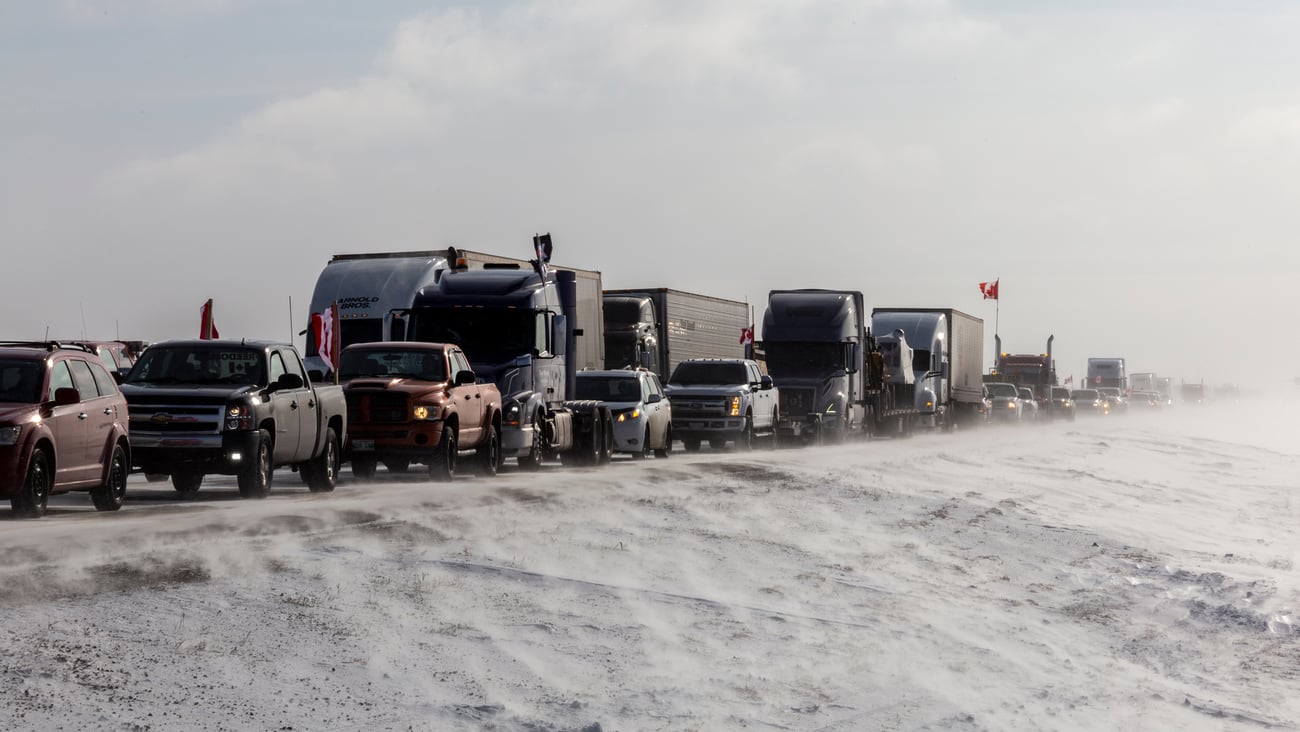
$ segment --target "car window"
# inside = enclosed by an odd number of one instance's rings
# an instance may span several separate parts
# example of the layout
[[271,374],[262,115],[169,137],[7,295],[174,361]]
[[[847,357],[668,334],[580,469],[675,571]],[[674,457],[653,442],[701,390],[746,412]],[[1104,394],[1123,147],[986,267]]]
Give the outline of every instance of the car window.
[[270,383],[275,384],[281,376],[288,372],[287,371],[281,354],[277,351],[272,353],[270,361]]
[[50,382],[47,399],[51,401],[54,400],[57,390],[61,388],[75,388],[72,376],[65,361],[59,361],[54,363],[51,369]]
[[44,362],[31,360],[16,360],[12,361],[0,361],[0,402],[32,404],[41,401],[44,395],[41,389],[44,372]]
[[83,401],[99,397],[98,390],[88,362],[78,359],[71,359],[67,361],[72,374],[74,383]]
[[108,371],[98,363],[92,362],[88,362],[99,396],[115,396],[118,392],[115,381]]
[[98,355],[103,364],[110,369],[115,370],[119,368],[118,364],[115,362],[114,355],[111,349],[107,347],[98,347]]

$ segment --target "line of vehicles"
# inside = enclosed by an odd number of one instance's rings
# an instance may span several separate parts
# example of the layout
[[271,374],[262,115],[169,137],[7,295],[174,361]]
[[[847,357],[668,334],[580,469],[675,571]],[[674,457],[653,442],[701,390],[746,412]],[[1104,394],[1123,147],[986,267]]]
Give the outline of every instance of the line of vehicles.
[[[1001,354],[991,374],[983,374],[984,321],[951,308],[876,308],[869,311],[860,291],[817,289],[773,290],[764,304],[762,342],[753,342],[753,313],[748,303],[664,288],[603,290],[601,272],[551,265],[549,236],[535,238],[536,260],[457,250],[336,255],[325,265],[312,296],[311,313],[338,312],[330,343],[317,343],[321,331],[308,327],[305,356],[289,344],[248,340],[181,340],[152,344],[13,343],[0,345],[0,488],[20,515],[40,516],[51,493],[88,489],[97,509],[116,510],[132,468],[154,481],[169,480],[180,497],[193,497],[209,475],[234,475],[242,497],[266,497],[276,468],[290,467],[313,492],[332,492],[344,461],[358,480],[419,465],[434,480],[452,480],[467,463],[479,474],[494,475],[507,459],[528,472],[551,460],[584,467],[608,463],[615,453],[666,458],[678,443],[685,449],[841,443],[854,438],[907,437],[919,428],[946,431],[1028,412],[1073,416],[1080,401],[1058,385],[1050,352],[1030,359]],[[1123,361],[1096,359],[1099,388],[1124,388]]]

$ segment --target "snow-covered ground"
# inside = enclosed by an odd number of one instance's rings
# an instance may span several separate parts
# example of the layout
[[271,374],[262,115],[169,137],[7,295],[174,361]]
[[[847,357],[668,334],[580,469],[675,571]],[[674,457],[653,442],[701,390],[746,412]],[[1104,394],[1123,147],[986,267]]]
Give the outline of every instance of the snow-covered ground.
[[360,484],[347,479],[333,495],[310,495],[291,472],[280,471],[269,501],[240,501],[230,480],[214,481],[193,504],[175,503],[167,486],[133,479],[128,506],[116,515],[96,514],[83,494],[57,498],[47,519],[22,523],[0,511],[0,728],[88,730],[874,730],[1220,730],[1300,727],[1300,535],[1300,451],[1290,402],[1176,407],[1154,414],[777,452],[704,452],[579,471],[558,468],[432,485],[414,474]]

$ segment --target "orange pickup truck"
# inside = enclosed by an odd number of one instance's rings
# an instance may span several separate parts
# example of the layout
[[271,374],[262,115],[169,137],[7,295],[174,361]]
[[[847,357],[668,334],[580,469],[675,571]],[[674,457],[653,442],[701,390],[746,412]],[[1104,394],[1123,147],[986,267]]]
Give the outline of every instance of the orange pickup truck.
[[374,342],[350,345],[342,351],[338,370],[348,407],[348,444],[346,449],[354,478],[371,479],[381,461],[391,473],[405,472],[412,463],[423,463],[434,480],[449,481],[454,477],[460,455],[472,452],[480,474],[495,475],[501,463],[501,396],[493,383],[478,383],[463,351],[454,344],[411,342]]

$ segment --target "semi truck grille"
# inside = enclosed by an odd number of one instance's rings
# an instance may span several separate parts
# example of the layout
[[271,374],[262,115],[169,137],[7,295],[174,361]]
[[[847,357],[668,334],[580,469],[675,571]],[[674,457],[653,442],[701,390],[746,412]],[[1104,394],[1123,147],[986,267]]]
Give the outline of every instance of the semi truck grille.
[[360,423],[399,423],[409,421],[409,411],[406,394],[381,392],[370,393],[364,392],[348,392],[347,397],[347,409],[351,420]]
[[813,410],[814,389],[793,388],[781,387],[779,400],[781,415],[788,417],[805,417]]

